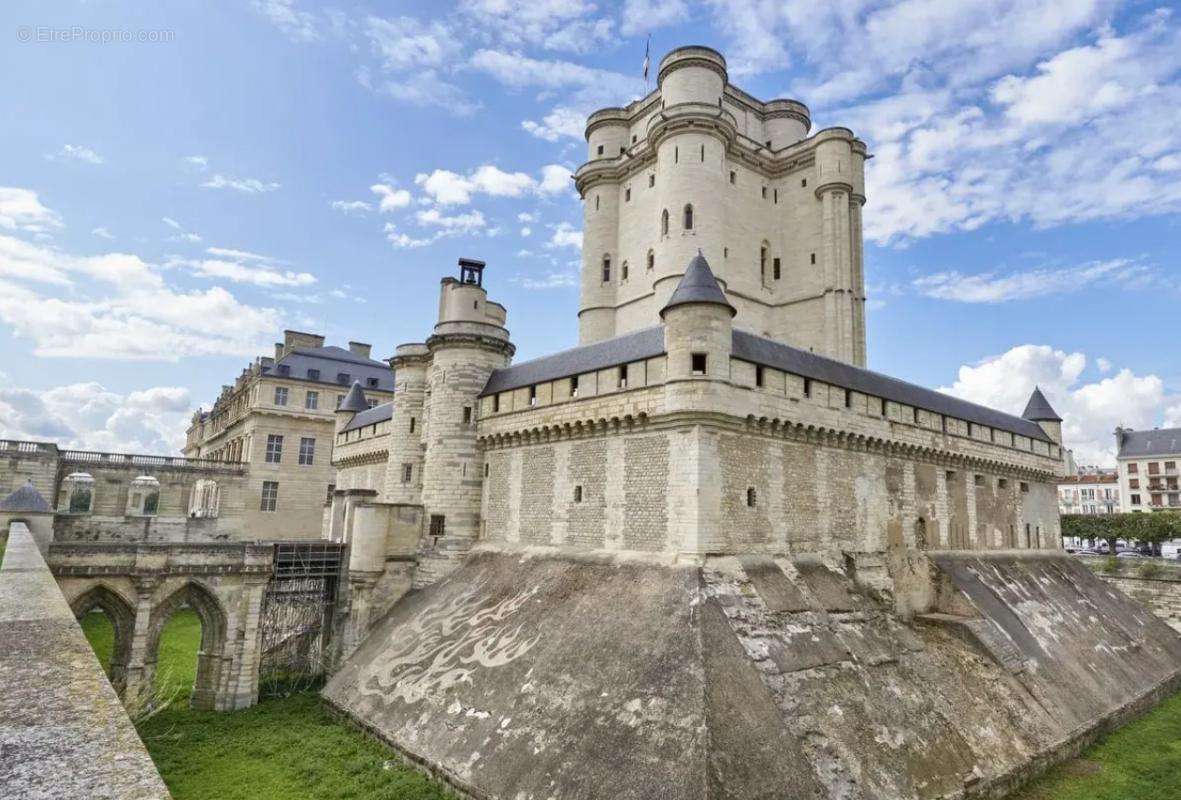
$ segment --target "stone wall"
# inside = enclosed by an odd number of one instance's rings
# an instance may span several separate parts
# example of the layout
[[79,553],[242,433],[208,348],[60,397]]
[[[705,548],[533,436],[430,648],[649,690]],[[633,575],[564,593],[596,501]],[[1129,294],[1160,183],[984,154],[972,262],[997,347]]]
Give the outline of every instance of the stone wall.
[[166,800],[170,795],[48,568],[24,526],[18,523],[9,528],[7,545],[0,571],[0,682],[0,752],[0,796],[8,798],[53,798],[57,800],[86,800],[108,797],[124,800]]
[[1080,560],[1093,570],[1100,578],[1143,605],[1175,629],[1181,632],[1181,564],[1165,563],[1155,560],[1150,561],[1138,559],[1117,560],[1115,571],[1111,570],[1107,558],[1081,558]]

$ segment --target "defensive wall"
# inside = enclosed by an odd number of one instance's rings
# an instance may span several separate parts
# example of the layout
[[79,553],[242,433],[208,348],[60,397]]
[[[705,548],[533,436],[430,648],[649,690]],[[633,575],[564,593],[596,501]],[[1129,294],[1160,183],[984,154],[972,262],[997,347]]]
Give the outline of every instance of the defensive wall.
[[0,576],[0,708],[0,797],[36,800],[166,800],[170,796],[66,600],[25,525],[17,523],[10,526]]
[[1081,560],[1106,582],[1145,606],[1176,630],[1181,631],[1181,564],[1162,562],[1158,560],[1125,559],[1115,559],[1114,570],[1108,558],[1082,558]]

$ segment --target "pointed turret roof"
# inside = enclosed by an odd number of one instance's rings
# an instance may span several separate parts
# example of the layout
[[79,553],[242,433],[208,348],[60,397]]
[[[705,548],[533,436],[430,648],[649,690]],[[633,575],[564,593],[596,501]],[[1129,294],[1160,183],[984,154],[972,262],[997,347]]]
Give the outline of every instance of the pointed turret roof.
[[0,512],[23,513],[50,513],[52,509],[50,505],[31,483],[27,482],[0,501]]
[[359,381],[355,381],[349,391],[347,395],[337,410],[339,411],[358,412],[369,409],[368,403]]
[[730,310],[732,317],[738,312],[726,298],[703,254],[699,250],[697,255],[691,260],[674,292],[660,312],[662,317],[670,309],[678,306],[690,304],[708,304],[724,306]]
[[1022,415],[1024,419],[1032,421],[1047,421],[1060,422],[1063,420],[1053,409],[1038,386],[1034,390]]

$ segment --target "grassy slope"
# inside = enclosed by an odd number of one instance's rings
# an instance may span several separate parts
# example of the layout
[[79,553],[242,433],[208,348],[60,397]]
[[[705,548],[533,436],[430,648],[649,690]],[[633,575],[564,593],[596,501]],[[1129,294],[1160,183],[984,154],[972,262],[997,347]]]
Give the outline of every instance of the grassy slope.
[[[140,725],[140,734],[176,800],[440,800],[451,796],[421,774],[398,763],[388,749],[326,713],[316,693],[304,692],[280,699],[265,700],[253,708],[235,713],[198,712],[187,709],[187,695],[195,675],[195,655],[200,641],[200,623],[194,611],[181,610],[168,623],[161,641],[159,675],[183,691],[171,707]],[[91,614],[82,623],[103,664],[109,663],[112,633],[109,622],[100,614]]]
[[1010,800],[1175,800],[1181,796],[1181,693],[1171,698],[1142,719],[1114,733],[1085,753],[1081,758],[1060,765]]

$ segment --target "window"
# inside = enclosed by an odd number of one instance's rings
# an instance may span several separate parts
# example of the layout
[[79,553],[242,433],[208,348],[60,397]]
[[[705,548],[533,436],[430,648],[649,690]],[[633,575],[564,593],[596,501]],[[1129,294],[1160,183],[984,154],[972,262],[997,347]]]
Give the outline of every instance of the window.
[[367,378],[367,385],[372,388],[376,388],[378,386],[379,382],[378,378],[374,377]]
[[329,504],[332,503],[335,490],[335,484],[330,484],[327,486],[326,497],[325,502]]
[[1131,505],[1137,506],[1141,505],[1141,499],[1139,494],[1131,494],[1130,499]]
[[693,353],[691,356],[691,374],[698,376],[702,376],[706,375],[707,361],[707,354],[703,353]]
[[410,463],[405,463],[402,465],[401,476],[401,482],[404,484],[408,484],[412,483],[413,477],[413,465]]
[[490,474],[490,464],[486,462],[484,466],[484,477],[488,477]]
[[812,264],[816,264],[816,254],[811,252],[810,257],[810,263]]
[[778,202],[778,190],[777,188],[773,190],[773,201],[776,205]]
[[537,387],[534,385],[529,387],[529,404],[531,407],[537,405]]
[[766,280],[767,246],[765,242],[760,249],[760,257],[759,261],[760,265],[760,281],[765,284]]
[[92,504],[94,479],[90,474],[82,472],[70,473],[63,482],[66,488],[68,500],[68,513],[90,513]]
[[618,388],[622,389],[627,387],[628,375],[628,369],[627,365],[619,366],[618,377]]
[[288,389],[285,387],[276,387],[274,391],[274,404],[278,406],[286,406],[288,399]]
[[686,230],[693,230],[693,208],[691,204],[686,204],[683,213],[683,228]]
[[599,210],[600,206],[600,199],[599,195],[595,195],[595,211]]
[[338,410],[342,404],[344,400],[344,395],[338,393],[335,400],[335,406]]
[[579,378],[577,375],[570,378],[570,396],[574,398],[578,397],[579,387]]
[[314,410],[318,408],[318,392],[314,391],[308,391],[305,395],[305,409]]
[[262,488],[260,510],[266,512],[273,512],[277,510],[278,482],[272,481],[263,481]]
[[318,381],[320,378],[320,370],[318,369],[309,368],[307,371],[307,376],[309,380],[313,380]]
[[736,185],[736,171],[729,171],[729,181],[731,185]]
[[773,279],[777,281],[781,279],[781,259],[777,257],[773,259]]
[[806,187],[807,185],[807,179],[805,178],[801,180],[801,187]]
[[629,265],[627,261],[623,261],[621,268],[621,280],[625,282],[628,280],[629,274]]
[[285,376],[290,374],[290,365],[279,365],[277,370],[279,375]]
[[762,199],[766,199],[767,197],[767,187],[762,185],[761,190],[761,195]]
[[700,147],[700,160],[703,164],[705,160],[705,146],[703,143]]
[[1150,462],[1148,465],[1148,475],[1159,475],[1160,471],[1160,466],[1159,462]]
[[605,255],[602,260],[602,283],[609,283],[611,279],[611,262],[610,257]]
[[1176,461],[1165,461],[1164,465],[1166,472],[1176,471]]
[[916,425],[922,424],[921,423],[920,409],[916,408],[912,408],[912,415],[913,423]]
[[770,140],[766,140],[765,145],[766,148],[770,149],[772,146],[772,141]]
[[498,413],[500,409],[500,395],[493,395],[493,413]]
[[976,475],[974,478],[974,485],[977,487],[982,487],[985,485],[984,476],[982,475]]
[[597,155],[601,155],[600,156],[604,154],[604,145],[598,145],[597,150]]
[[1138,464],[1134,463],[1128,463],[1128,470],[1129,474],[1138,474]]
[[315,447],[315,439],[311,437],[301,437],[298,456],[298,465],[313,465],[314,461]]
[[654,252],[651,250],[649,250],[647,256],[647,263],[646,261],[647,270],[651,271],[654,270],[655,260]]
[[649,188],[654,187],[655,183],[655,174],[650,174],[648,178],[648,184]]
[[265,460],[268,463],[281,463],[283,440],[283,435],[270,434],[267,438]]
[[631,191],[630,187],[629,187],[625,189],[625,202],[630,202],[631,196]]
[[661,217],[661,235],[668,235],[669,231],[669,215],[667,209],[663,209]]
[[581,503],[583,500],[583,488],[580,484],[574,487],[574,492],[573,501],[576,503]]
[[463,409],[463,424],[470,425],[472,420],[472,406],[465,406]]
[[1026,482],[1020,482],[1020,491],[1023,493],[1027,493],[1030,491],[1029,484]]
[[852,408],[852,391],[845,388],[844,393],[844,404],[846,408]]
[[674,163],[679,163],[679,147],[675,147],[674,150]]
[[812,381],[808,378],[804,378],[803,387],[803,396],[806,398],[812,398]]
[[436,538],[443,536],[445,532],[445,515],[430,515],[429,532],[431,536]]
[[632,134],[631,138],[631,142],[634,144],[637,140],[637,136],[636,134]]
[[757,493],[755,487],[748,487],[746,494],[746,503],[748,507],[755,507],[757,504]]
[[887,416],[887,400],[883,398],[880,401],[880,414],[883,418]]
[[409,417],[409,432],[414,433],[416,429],[416,417]]
[[764,368],[761,366],[756,366],[755,371],[755,385],[760,388],[764,386]]
[[1129,479],[1129,488],[1134,489],[1139,489],[1140,487],[1138,479]]

